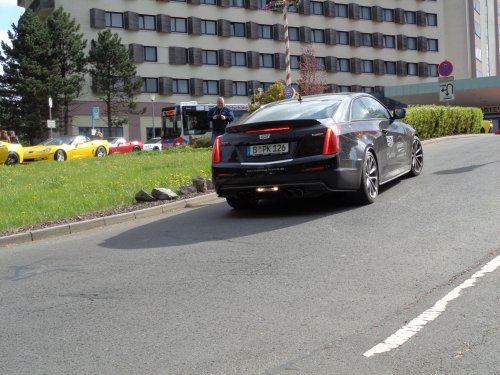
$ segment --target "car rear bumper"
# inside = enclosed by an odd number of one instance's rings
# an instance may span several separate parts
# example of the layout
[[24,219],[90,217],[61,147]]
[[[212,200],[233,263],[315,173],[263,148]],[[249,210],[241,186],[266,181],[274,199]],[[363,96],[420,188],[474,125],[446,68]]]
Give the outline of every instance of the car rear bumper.
[[312,197],[335,191],[353,191],[359,189],[360,179],[361,161],[349,161],[350,165],[341,165],[338,156],[321,157],[310,158],[306,161],[302,160],[290,160],[283,163],[249,163],[245,164],[233,163],[220,163],[212,165],[212,176],[216,193],[221,197],[249,195],[254,194],[259,198],[281,195],[288,198],[299,197]]

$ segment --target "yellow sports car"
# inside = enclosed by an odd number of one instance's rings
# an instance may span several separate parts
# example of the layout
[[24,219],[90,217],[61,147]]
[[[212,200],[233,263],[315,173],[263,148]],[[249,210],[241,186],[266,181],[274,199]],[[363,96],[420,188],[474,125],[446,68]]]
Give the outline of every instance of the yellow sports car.
[[23,162],[23,147],[21,144],[17,144],[5,142],[0,142],[0,165],[7,165],[18,164]]
[[49,139],[40,143],[39,145],[27,147],[24,148],[24,163],[29,162],[43,160],[50,160],[61,161],[92,157],[106,157],[109,153],[108,140],[92,140],[85,136],[78,135],[78,136],[65,135]]

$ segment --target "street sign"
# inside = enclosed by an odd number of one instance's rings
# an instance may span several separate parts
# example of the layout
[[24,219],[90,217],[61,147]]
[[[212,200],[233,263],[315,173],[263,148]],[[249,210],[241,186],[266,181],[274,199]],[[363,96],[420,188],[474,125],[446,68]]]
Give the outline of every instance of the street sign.
[[98,107],[92,107],[92,112],[94,120],[95,119],[99,119],[100,113],[100,108]]
[[283,91],[284,96],[288,99],[293,97],[295,95],[295,91],[293,87],[291,86],[286,86]]
[[443,77],[447,77],[451,75],[453,71],[453,65],[450,61],[446,60],[442,62],[441,62],[438,67],[438,71],[439,75]]
[[453,75],[448,77],[440,77],[439,80],[439,97],[440,101],[450,101],[455,100],[454,85],[454,79]]
[[56,121],[54,120],[47,120],[47,128],[48,128],[52,129],[56,127]]

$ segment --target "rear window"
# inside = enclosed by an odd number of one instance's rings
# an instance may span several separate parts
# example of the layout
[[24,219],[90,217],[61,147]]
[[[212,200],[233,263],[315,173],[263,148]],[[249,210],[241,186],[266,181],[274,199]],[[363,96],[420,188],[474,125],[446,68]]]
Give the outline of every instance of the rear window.
[[300,119],[320,119],[331,118],[337,109],[341,101],[340,99],[333,100],[331,99],[315,100],[303,100],[300,102],[297,100],[292,100],[270,105],[262,108],[253,113],[244,120],[243,123],[248,124],[269,121],[289,120]]

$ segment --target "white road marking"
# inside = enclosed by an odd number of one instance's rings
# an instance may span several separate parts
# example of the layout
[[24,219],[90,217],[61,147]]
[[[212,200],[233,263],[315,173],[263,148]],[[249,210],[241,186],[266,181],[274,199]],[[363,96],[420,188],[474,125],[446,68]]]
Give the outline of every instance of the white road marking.
[[442,314],[446,310],[448,302],[449,302],[459,297],[462,290],[466,289],[475,285],[477,280],[486,274],[495,271],[500,265],[500,256],[498,256],[481,268],[481,270],[475,273],[467,280],[454,289],[443,298],[436,302],[434,306],[424,312],[404,326],[392,335],[363,354],[365,357],[369,357],[395,349],[402,345],[421,330],[426,324],[434,320]]

